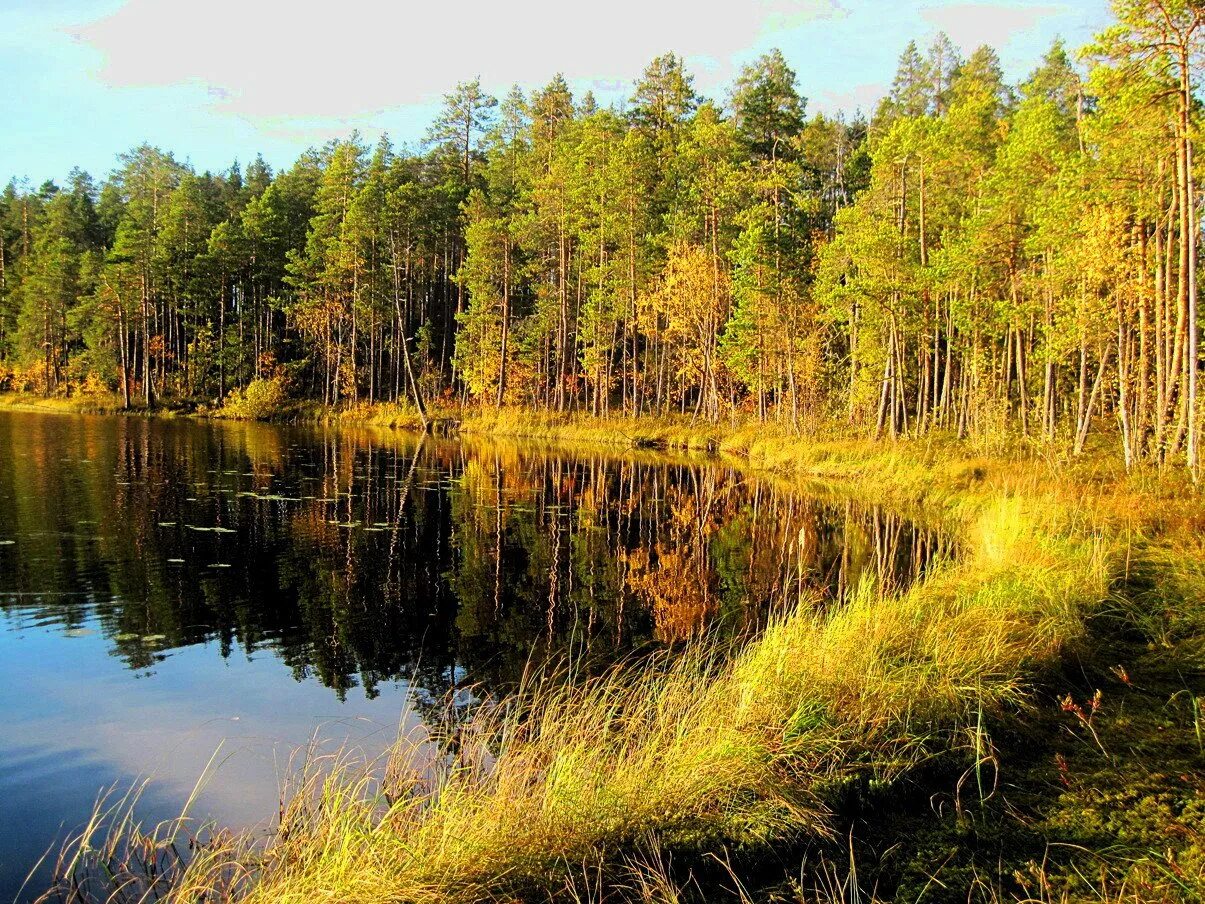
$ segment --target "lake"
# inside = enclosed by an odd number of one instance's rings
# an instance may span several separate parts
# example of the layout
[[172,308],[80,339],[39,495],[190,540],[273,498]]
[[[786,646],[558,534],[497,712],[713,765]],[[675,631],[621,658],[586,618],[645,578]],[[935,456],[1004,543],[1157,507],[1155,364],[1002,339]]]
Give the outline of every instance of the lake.
[[451,694],[505,693],[531,664],[570,657],[589,670],[711,632],[735,636],[754,631],[780,606],[834,606],[863,579],[901,588],[952,550],[946,537],[871,505],[846,502],[747,474],[716,459],[571,451],[470,439],[455,443],[394,433],[175,420],[76,416],[0,411],[0,843],[0,902],[14,899],[35,860],[89,816],[102,789],[124,790],[143,777],[151,780],[137,811],[148,821],[176,816],[210,765],[192,813],[232,827],[270,826],[293,751],[308,743],[327,750],[346,745],[371,757],[403,733],[421,731],[424,710]]

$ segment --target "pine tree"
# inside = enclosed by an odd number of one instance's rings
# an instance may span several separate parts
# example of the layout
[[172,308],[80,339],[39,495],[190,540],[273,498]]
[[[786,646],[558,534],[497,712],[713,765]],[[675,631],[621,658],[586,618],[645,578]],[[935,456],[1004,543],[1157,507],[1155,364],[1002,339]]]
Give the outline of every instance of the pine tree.
[[45,206],[43,215],[34,233],[32,251],[22,283],[17,340],[24,349],[35,354],[42,367],[42,390],[48,394],[66,380],[72,337],[68,328],[68,317],[77,300],[87,289],[81,281],[80,265],[85,246],[87,224],[80,217],[71,193],[57,193]]
[[775,49],[743,69],[732,92],[731,104],[738,132],[754,157],[766,160],[790,157],[794,150],[794,140],[804,126],[805,101],[798,93],[795,73],[787,64],[780,51]]

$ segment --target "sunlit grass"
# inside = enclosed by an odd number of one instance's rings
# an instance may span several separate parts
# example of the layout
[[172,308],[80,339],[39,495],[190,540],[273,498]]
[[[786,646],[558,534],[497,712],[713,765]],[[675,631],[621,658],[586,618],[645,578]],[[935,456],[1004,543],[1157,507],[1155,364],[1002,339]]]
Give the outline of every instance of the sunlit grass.
[[[1104,600],[1125,556],[1115,531],[1085,530],[1087,503],[1082,496],[1033,494],[1030,480],[992,462],[926,462],[905,451],[840,445],[761,445],[754,438],[741,449],[753,462],[850,485],[846,490],[932,508],[961,528],[967,555],[896,596],[864,584],[846,605],[826,609],[807,598],[731,656],[702,644],[680,657],[615,668],[600,678],[580,682],[561,676],[532,679],[514,696],[483,708],[453,730],[443,764],[432,773],[430,752],[402,745],[385,769],[319,769],[291,798],[278,831],[263,848],[236,836],[198,849],[162,884],[175,900],[236,898],[260,902],[504,901],[525,889],[562,887],[571,865],[620,858],[648,836],[697,849],[729,842],[763,842],[798,833],[826,833],[828,805],[837,789],[855,776],[888,782],[922,760],[964,744],[965,730],[985,713],[1023,704],[1033,673],[1083,636],[1085,616]],[[78,869],[97,871],[85,857]]]
[[53,395],[45,396],[34,393],[0,392],[0,410],[17,410],[56,413],[93,414],[114,414],[122,411],[122,397],[116,393],[106,391],[91,393],[78,392],[70,396],[62,395]]
[[[964,555],[898,596],[864,584],[843,607],[825,608],[806,598],[737,652],[700,643],[684,656],[622,666],[587,682],[560,675],[531,678],[518,694],[483,708],[448,732],[446,753],[433,770],[431,749],[402,745],[374,769],[350,759],[314,763],[290,789],[278,829],[268,837],[196,831],[186,820],[141,831],[127,806],[97,819],[59,865],[60,881],[49,900],[244,900],[261,902],[510,901],[531,891],[593,901],[577,879],[587,869],[623,876],[639,900],[678,900],[671,882],[630,865],[633,852],[662,844],[698,851],[733,842],[756,843],[829,830],[828,808],[853,778],[888,782],[935,755],[977,756],[967,740],[985,714],[1026,707],[1033,683],[1069,649],[1086,642],[1086,619],[1108,609],[1140,546],[1144,567],[1158,575],[1124,614],[1159,643],[1204,646],[1205,551],[1201,547],[1196,498],[1178,479],[1141,472],[1129,476],[1109,457],[1073,459],[1034,445],[1006,457],[979,454],[943,437],[879,444],[826,432],[807,435],[758,425],[717,427],[689,421],[569,418],[510,411],[465,413],[432,411],[468,433],[561,443],[711,452],[785,480],[807,479],[820,492],[871,500],[937,522],[958,533]],[[292,419],[419,429],[417,414],[406,406],[364,405],[333,412],[321,408],[293,411]]]
[[315,404],[297,406],[293,419],[301,421],[378,427],[419,431],[423,430],[423,422],[416,408],[408,404],[388,402],[369,403],[365,402],[338,408],[331,408]]
[[491,409],[485,408],[465,412],[460,419],[460,428],[466,432],[487,434],[494,436],[552,440],[563,443],[616,446],[632,448],[652,447],[685,450],[716,450],[726,433],[726,427],[686,418],[656,418],[594,417],[587,415],[565,415],[514,408]]

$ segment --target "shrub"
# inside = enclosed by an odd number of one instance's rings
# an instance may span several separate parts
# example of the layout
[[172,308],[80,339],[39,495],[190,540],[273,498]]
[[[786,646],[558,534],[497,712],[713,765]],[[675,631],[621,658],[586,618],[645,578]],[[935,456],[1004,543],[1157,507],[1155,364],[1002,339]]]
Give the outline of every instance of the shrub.
[[245,388],[232,390],[217,413],[223,417],[248,420],[265,420],[279,413],[288,398],[287,378],[279,374],[269,378],[254,378]]

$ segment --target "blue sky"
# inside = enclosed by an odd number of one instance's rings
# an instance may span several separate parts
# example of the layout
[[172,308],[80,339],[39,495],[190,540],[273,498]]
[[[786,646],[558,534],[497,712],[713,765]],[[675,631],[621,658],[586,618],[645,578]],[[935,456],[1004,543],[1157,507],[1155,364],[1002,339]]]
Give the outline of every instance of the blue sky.
[[174,152],[200,169],[218,169],[261,152],[274,167],[286,166],[305,148],[358,129],[371,140],[387,129],[397,143],[420,142],[442,94],[460,80],[477,76],[497,95],[514,82],[531,89],[562,71],[578,93],[591,88],[603,103],[624,99],[648,59],[672,49],[688,59],[702,93],[721,98],[740,67],[771,47],[780,47],[797,73],[811,110],[870,109],[888,87],[900,52],[910,38],[926,43],[941,29],[968,52],[982,42],[997,47],[1010,78],[1023,77],[1056,35],[1077,47],[1109,21],[1108,0],[729,0],[621,0],[571,4],[556,0],[463,0],[456,4],[390,0],[342,0],[336,4],[291,0],[0,0],[0,129],[0,178],[60,179],[76,164],[102,177],[112,168],[117,154],[145,140]]

